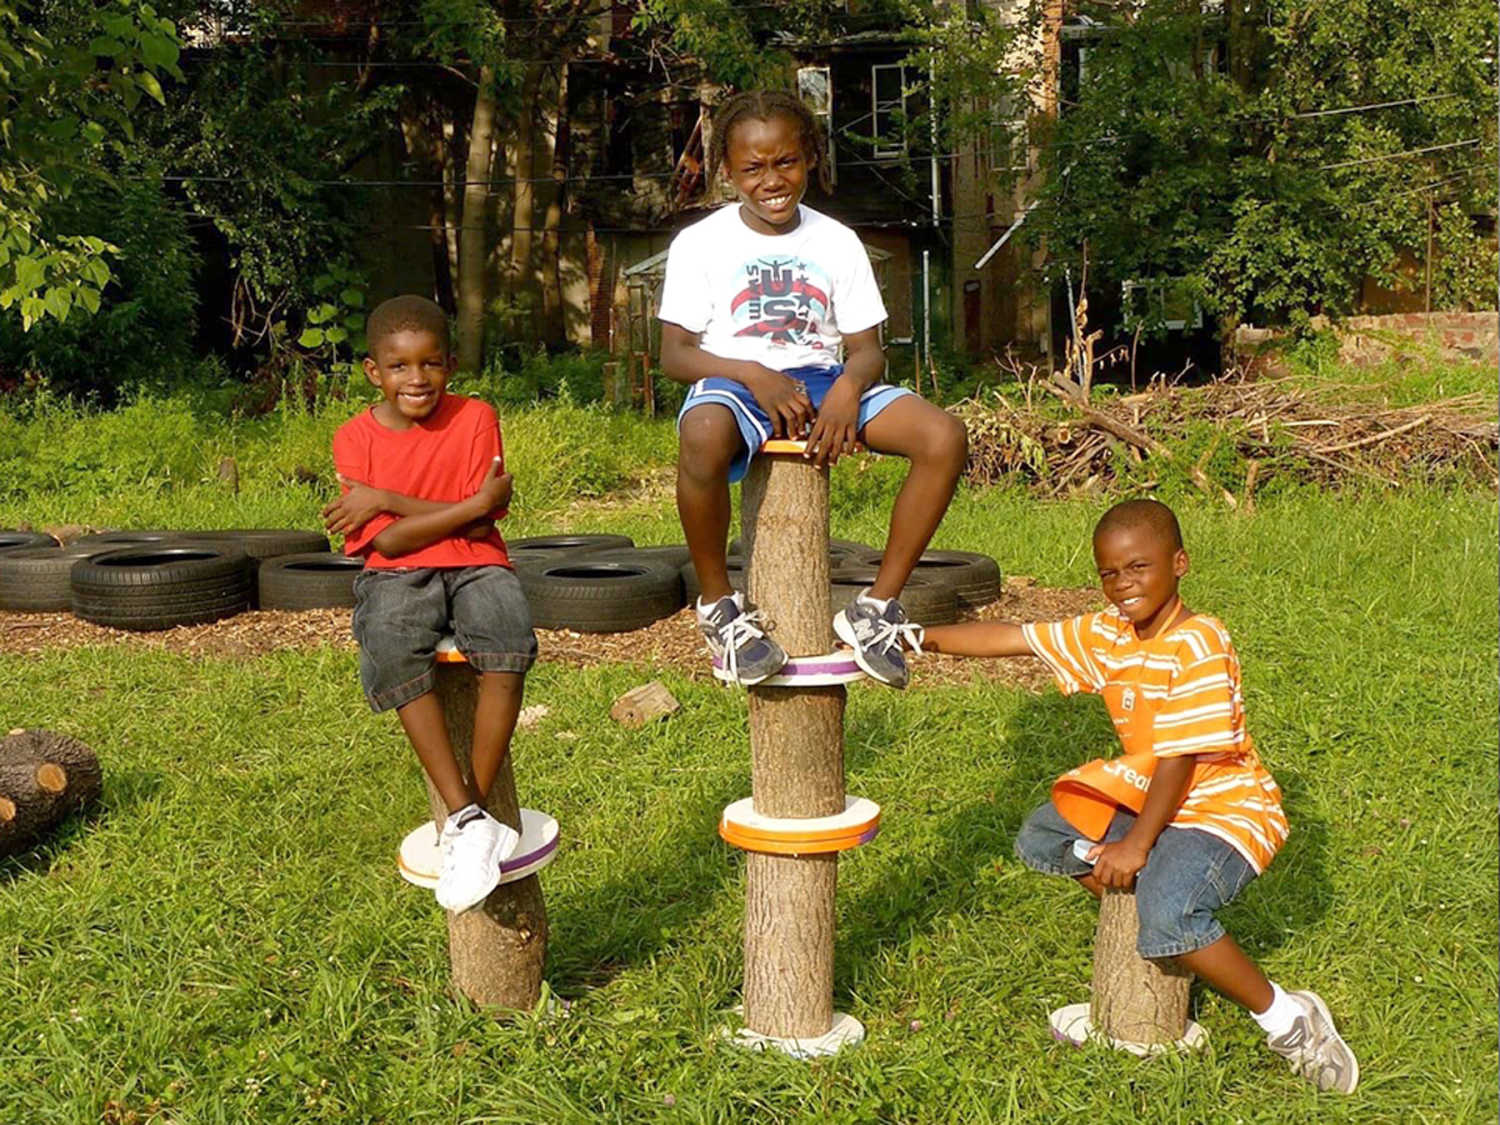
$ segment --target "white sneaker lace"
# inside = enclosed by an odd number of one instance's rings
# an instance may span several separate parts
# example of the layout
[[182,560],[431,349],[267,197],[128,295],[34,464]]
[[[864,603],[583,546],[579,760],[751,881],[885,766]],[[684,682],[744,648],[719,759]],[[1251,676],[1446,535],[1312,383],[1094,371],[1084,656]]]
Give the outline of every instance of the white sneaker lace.
[[725,669],[732,678],[738,679],[738,649],[743,641],[764,638],[764,630],[759,627],[759,623],[764,620],[762,612],[758,609],[742,612],[721,628],[719,635],[724,648],[724,658]]
[[921,644],[926,635],[923,626],[910,622],[892,622],[882,619],[872,620],[873,633],[869,647],[878,647],[883,649],[894,643],[899,651],[903,643],[918,655],[922,654]]

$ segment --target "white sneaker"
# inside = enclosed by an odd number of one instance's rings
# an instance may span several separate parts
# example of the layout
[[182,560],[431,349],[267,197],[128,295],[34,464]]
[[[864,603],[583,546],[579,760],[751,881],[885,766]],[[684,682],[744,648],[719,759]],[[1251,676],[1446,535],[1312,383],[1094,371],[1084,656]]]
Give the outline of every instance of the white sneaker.
[[1289,994],[1302,1010],[1287,1033],[1275,1038],[1268,1038],[1266,1046],[1286,1059],[1295,1073],[1311,1082],[1323,1091],[1335,1091],[1345,1094],[1352,1094],[1358,1085],[1359,1067],[1357,1060],[1337,1031],[1327,1005],[1320,996],[1310,991],[1298,991]]
[[441,838],[441,869],[435,892],[437,900],[446,910],[461,912],[481,903],[500,882],[500,864],[515,851],[519,841],[517,832],[482,810],[474,809],[462,813],[462,827],[457,821],[460,814],[451,815],[445,823]]

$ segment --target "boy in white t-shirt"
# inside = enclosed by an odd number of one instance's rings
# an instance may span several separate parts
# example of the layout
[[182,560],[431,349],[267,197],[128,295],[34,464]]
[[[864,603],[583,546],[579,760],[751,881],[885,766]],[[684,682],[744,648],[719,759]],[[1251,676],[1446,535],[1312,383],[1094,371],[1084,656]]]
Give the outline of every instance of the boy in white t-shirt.
[[965,429],[958,420],[909,391],[879,382],[887,366],[877,330],[887,316],[865,250],[852,229],[801,204],[810,172],[819,168],[820,130],[815,118],[794,95],[754,90],[730,99],[715,117],[711,156],[740,199],[677,234],[671,245],[661,305],[663,370],[670,378],[692,385],[678,419],[680,442],[677,495],[680,518],[702,590],[696,614],[711,649],[744,685],[758,683],[777,672],[787,658],[728,579],[725,545],[730,519],[729,483],[742,479],[761,443],[774,436],[805,437],[810,461],[830,466],[861,442],[875,451],[906,456],[912,465],[894,506],[887,542],[875,580],[833,623],[867,675],[898,688],[910,678],[901,647],[920,644],[921,628],[910,623],[897,598],[949,504],[967,456]]

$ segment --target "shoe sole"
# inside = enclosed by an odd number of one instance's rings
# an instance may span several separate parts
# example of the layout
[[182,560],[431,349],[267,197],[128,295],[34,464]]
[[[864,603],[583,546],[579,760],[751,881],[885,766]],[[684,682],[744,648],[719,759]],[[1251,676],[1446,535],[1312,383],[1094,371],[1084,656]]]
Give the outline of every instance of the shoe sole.
[[1331,1013],[1323,999],[1316,993],[1309,991],[1293,993],[1307,999],[1319,1011],[1326,1023],[1333,1037],[1344,1049],[1352,1065],[1350,1084],[1348,1090],[1336,1090],[1336,1092],[1351,1094],[1357,1089],[1360,1072],[1357,1058],[1338,1032]]
[[860,646],[855,638],[853,629],[842,610],[833,619],[834,631],[839,640],[850,646],[855,662],[866,675],[878,682],[898,690],[903,690],[907,685],[894,683],[875,671],[865,660]]

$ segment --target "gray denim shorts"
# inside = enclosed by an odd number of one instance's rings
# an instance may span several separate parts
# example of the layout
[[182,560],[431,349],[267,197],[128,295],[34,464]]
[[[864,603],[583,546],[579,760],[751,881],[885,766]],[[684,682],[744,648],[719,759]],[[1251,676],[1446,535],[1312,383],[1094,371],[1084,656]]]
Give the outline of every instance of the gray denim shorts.
[[454,568],[364,569],[355,579],[352,629],[359,646],[361,682],[372,709],[378,712],[401,707],[433,689],[435,678],[434,650],[443,636],[450,635],[475,671],[525,673],[536,659],[538,648],[527,603],[515,572],[501,565]]
[[[1136,882],[1136,902],[1139,925],[1137,948],[1142,957],[1150,959],[1172,957],[1204,948],[1226,935],[1213,913],[1233,900],[1255,876],[1255,871],[1237,850],[1216,836],[1194,829],[1169,826],[1160,833]],[[1093,868],[1072,853],[1072,844],[1083,835],[1061,816],[1050,801],[1035,810],[1020,829],[1015,842],[1016,856],[1030,868],[1044,873],[1079,877]],[[1101,842],[1114,842],[1124,837],[1136,819],[1131,812],[1118,808]]]

